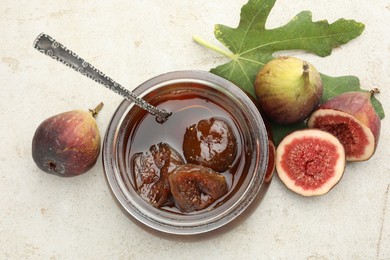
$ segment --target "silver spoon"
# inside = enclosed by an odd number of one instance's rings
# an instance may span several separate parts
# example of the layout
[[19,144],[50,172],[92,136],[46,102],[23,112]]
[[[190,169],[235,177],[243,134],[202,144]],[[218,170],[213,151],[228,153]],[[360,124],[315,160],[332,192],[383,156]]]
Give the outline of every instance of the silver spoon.
[[83,75],[103,85],[114,92],[121,95],[126,99],[134,103],[156,117],[157,122],[162,123],[166,121],[171,114],[163,109],[159,109],[140,98],[110,78],[80,57],[76,54],[47,34],[41,33],[34,42],[34,48],[43,53],[73,69],[79,72]]

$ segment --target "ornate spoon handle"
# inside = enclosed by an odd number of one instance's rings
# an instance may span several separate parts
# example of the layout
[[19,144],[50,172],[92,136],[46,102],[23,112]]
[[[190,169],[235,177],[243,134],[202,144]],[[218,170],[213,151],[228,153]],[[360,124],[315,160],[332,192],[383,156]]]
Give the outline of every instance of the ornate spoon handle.
[[79,72],[83,75],[103,85],[116,93],[122,95],[126,99],[134,103],[156,117],[157,121],[161,123],[165,122],[171,113],[157,108],[144,100],[138,97],[132,92],[128,90],[113,80],[97,69],[73,52],[50,36],[42,33],[38,36],[34,42],[34,48],[58,61]]

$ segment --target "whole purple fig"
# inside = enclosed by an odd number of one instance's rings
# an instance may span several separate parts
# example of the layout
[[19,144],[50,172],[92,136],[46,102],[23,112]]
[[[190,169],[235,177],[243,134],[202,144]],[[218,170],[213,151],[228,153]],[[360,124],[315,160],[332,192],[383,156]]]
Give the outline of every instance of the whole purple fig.
[[95,109],[88,112],[79,110],[68,111],[51,117],[43,121],[36,130],[32,142],[32,156],[34,161],[39,168],[45,172],[57,175],[63,177],[76,176],[84,173],[94,166],[100,153],[100,146],[101,140],[99,130],[94,117],[104,104],[100,103]]

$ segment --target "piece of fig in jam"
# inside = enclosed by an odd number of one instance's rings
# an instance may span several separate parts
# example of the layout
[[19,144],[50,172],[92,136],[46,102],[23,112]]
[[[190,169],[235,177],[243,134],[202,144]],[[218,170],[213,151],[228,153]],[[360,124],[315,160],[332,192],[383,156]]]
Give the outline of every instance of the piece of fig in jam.
[[159,207],[170,204],[171,202],[170,190],[168,178],[168,174],[179,165],[184,163],[184,161],[178,153],[169,145],[165,143],[159,143],[150,147],[149,151],[135,154],[132,159],[132,165],[136,189],[142,198],[155,207]]
[[221,174],[207,167],[191,164],[184,164],[175,168],[169,175],[169,183],[176,207],[181,211],[185,213],[201,210],[209,206],[228,192],[228,186],[225,177]]
[[237,151],[237,143],[236,138],[232,129],[228,122],[221,118],[212,117],[212,118],[200,120],[198,123],[186,128],[183,144],[183,150],[184,156],[188,163],[191,163],[208,167],[219,172],[223,172],[229,169],[235,158]]

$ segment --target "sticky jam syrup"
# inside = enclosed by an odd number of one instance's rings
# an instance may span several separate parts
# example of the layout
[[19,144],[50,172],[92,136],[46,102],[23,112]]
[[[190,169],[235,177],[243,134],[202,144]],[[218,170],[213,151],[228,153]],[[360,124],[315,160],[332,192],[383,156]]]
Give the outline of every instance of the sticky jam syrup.
[[[230,125],[236,137],[237,145],[237,153],[234,162],[228,171],[220,173],[225,176],[229,188],[229,192],[205,210],[218,206],[223,203],[231,197],[242,181],[246,172],[249,168],[251,152],[246,150],[247,145],[243,144],[243,132],[240,126],[242,123],[235,113],[234,109],[226,102],[217,95],[210,93],[208,87],[200,84],[190,83],[183,83],[175,85],[171,85],[164,91],[159,90],[159,93],[150,93],[143,98],[158,108],[163,109],[173,113],[164,124],[156,122],[156,117],[136,107],[132,108],[127,116],[132,118],[128,122],[127,129],[132,129],[126,133],[125,137],[127,141],[124,155],[126,164],[124,167],[127,176],[123,176],[128,185],[135,187],[133,174],[131,173],[132,165],[132,158],[136,153],[148,151],[151,146],[162,142],[167,143],[172,147],[184,158],[182,145],[185,132],[187,127],[198,123],[200,120],[212,117],[217,117],[225,119]],[[160,209],[180,214],[184,214],[174,207],[165,206]]]

